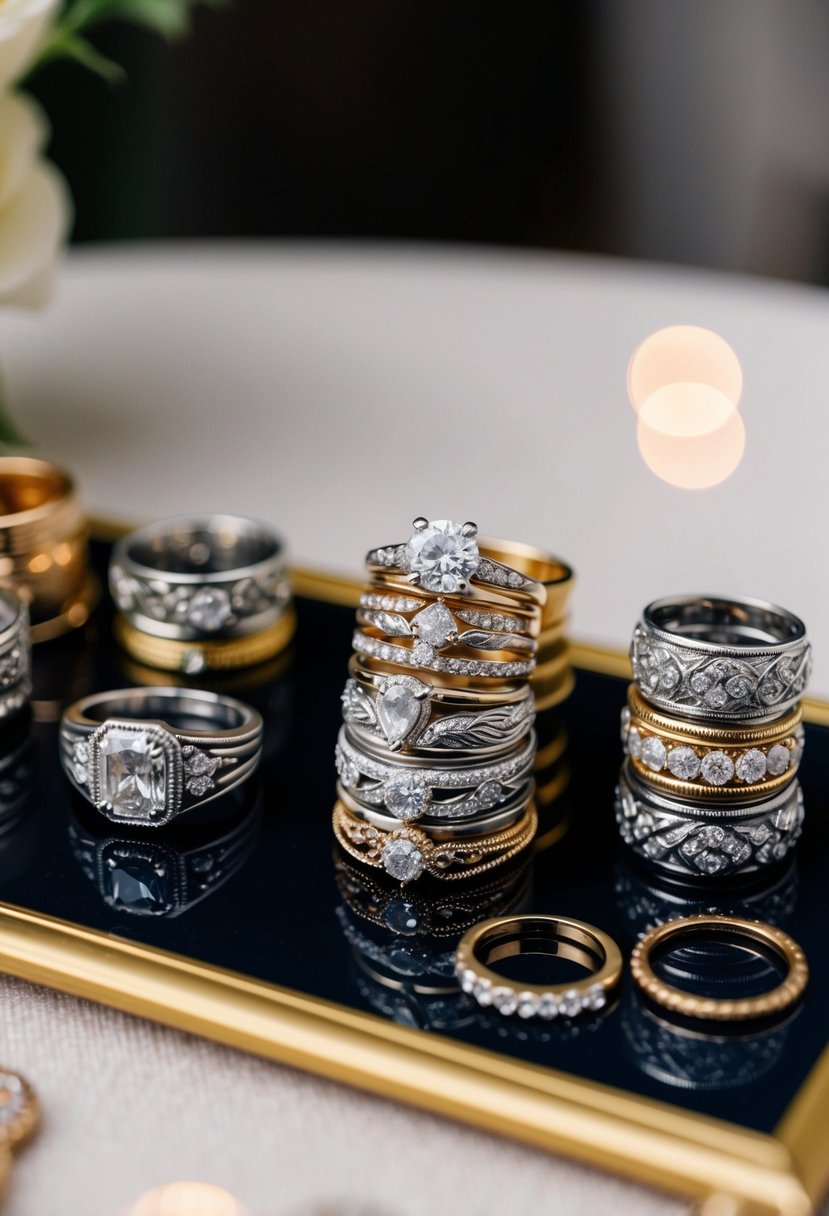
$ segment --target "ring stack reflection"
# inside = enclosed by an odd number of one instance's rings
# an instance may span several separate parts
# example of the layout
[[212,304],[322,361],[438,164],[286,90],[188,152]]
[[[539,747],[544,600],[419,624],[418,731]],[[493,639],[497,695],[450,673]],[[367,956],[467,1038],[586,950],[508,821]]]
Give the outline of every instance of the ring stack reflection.
[[535,698],[529,684],[540,657],[548,680],[545,690],[550,706],[567,686],[565,607],[572,576],[569,568],[534,551],[500,542],[478,543],[476,524],[417,518],[409,541],[370,551],[367,560],[369,582],[361,596],[348,679],[343,695],[343,723],[336,750],[338,797],[333,821],[336,838],[349,855],[405,884],[425,876],[446,880],[478,877],[517,858],[534,839],[538,825],[534,773],[537,748]]
[[619,778],[615,813],[622,838],[649,867],[686,879],[740,877],[767,870],[787,857],[803,829],[803,797],[796,775],[803,749],[801,698],[808,680],[811,654],[803,622],[784,609],[758,600],[676,597],[650,603],[636,627],[631,652],[634,678],[622,716],[622,738],[627,758]]

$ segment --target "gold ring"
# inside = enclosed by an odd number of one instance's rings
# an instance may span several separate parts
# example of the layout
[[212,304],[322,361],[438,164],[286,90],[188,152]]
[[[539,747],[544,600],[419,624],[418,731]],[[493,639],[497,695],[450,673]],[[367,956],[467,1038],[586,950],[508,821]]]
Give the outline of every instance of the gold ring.
[[635,686],[628,689],[628,707],[623,711],[622,726],[625,749],[637,774],[646,784],[685,799],[750,800],[767,797],[785,786],[795,777],[803,747],[802,711],[799,706],[793,711],[765,725],[725,728],[700,722],[682,722],[650,707]]
[[[571,1017],[602,1010],[621,979],[623,962],[619,947],[610,936],[594,926],[573,918],[545,915],[519,915],[499,917],[483,921],[468,931],[458,944],[455,960],[456,970],[462,989],[483,1006],[491,1005],[504,1015],[517,1014],[521,1018],[538,1017],[548,1020],[558,1016]],[[577,963],[586,969],[589,975],[574,982],[551,984],[514,983],[488,965],[520,954],[530,954],[564,958]]]
[[543,585],[546,591],[546,600],[541,609],[541,636],[539,640],[539,648],[556,636],[558,629],[566,620],[569,600],[575,581],[573,569],[566,563],[544,550],[530,545],[493,538],[481,538],[480,549],[482,554],[512,567]]
[[25,457],[1,457],[0,462],[0,579],[11,585],[29,606],[32,626],[31,637],[34,642],[48,641],[86,623],[97,597],[97,583],[88,576],[87,523],[72,480],[68,474],[46,461]]
[[292,608],[288,608],[274,625],[258,633],[230,639],[202,641],[182,641],[149,635],[131,625],[121,614],[114,621],[114,635],[127,652],[141,663],[166,671],[177,671],[192,675],[210,672],[232,670],[252,666],[272,658],[288,646],[296,630],[296,617]]
[[[802,998],[808,982],[809,971],[804,951],[788,934],[766,923],[716,914],[703,914],[666,922],[648,931],[637,943],[631,955],[631,973],[636,984],[651,1001],[674,1014],[691,1019],[709,1021],[750,1021],[778,1015]],[[726,938],[764,955],[770,955],[785,965],[786,975],[779,985],[767,992],[743,998],[713,998],[696,995],[669,984],[656,975],[651,963],[655,950],[665,954],[679,944],[700,936]]]
[[341,802],[336,803],[333,815],[334,836],[347,853],[366,864],[382,869],[402,883],[415,881],[425,874],[443,880],[456,880],[476,877],[517,857],[532,841],[536,833],[538,821],[535,807],[531,804],[518,822],[507,828],[489,834],[437,842],[423,829],[411,825],[388,831],[364,822],[349,812]]

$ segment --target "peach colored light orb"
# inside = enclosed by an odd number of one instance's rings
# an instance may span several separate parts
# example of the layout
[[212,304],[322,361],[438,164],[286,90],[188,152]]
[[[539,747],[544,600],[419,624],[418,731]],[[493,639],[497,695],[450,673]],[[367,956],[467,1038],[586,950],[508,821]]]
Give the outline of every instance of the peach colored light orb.
[[[643,341],[635,350],[628,366],[627,380],[628,394],[633,408],[640,414],[655,394],[661,393],[669,386],[701,386],[698,429],[693,433],[702,433],[713,418],[720,418],[712,425],[721,425],[724,420],[716,409],[712,414],[710,389],[720,395],[719,408],[727,401],[735,409],[739,403],[743,385],[742,371],[735,352],[724,339],[712,331],[698,326],[678,325],[658,330]],[[691,400],[690,390],[686,389],[686,399]],[[689,433],[689,423],[686,419],[685,433]]]
[[739,414],[735,409],[721,427],[703,434],[686,436],[669,434],[651,427],[640,417],[637,427],[637,438],[641,455],[647,465],[659,478],[676,487],[697,490],[712,487],[726,480],[738,467],[744,454],[746,439],[745,427]]
[[651,394],[644,402],[639,413],[640,419],[651,428],[676,437],[691,437],[706,434],[723,426],[736,409],[735,405],[719,390],[700,383],[679,382],[669,384]]
[[129,1211],[128,1216],[246,1216],[245,1210],[231,1193],[213,1184],[191,1181],[179,1181],[147,1191]]

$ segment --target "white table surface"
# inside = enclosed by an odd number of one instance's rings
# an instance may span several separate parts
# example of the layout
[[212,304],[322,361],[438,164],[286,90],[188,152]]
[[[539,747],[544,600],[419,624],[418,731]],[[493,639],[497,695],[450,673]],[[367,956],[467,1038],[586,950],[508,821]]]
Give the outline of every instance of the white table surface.
[[[816,685],[829,693],[829,623],[823,610],[829,578],[821,547],[827,438],[824,374],[829,297],[816,290],[593,259],[448,249],[269,244],[108,250],[72,254],[54,307],[44,315],[0,317],[0,347],[16,415],[44,452],[79,473],[91,509],[127,520],[207,508],[254,514],[278,524],[302,561],[355,573],[367,545],[403,538],[415,513],[476,518],[485,530],[552,547],[579,568],[575,633],[623,647],[637,611],[648,598],[671,590],[704,589],[757,594],[782,601],[805,615],[819,644]],[[229,1186],[256,1216],[280,1216],[313,1199],[364,1198],[399,1216],[510,1216],[524,1212],[678,1214],[684,1205],[606,1176],[140,1021],[11,980],[0,980],[3,1062],[25,1068],[43,1097],[45,1129],[16,1168],[10,1216],[113,1216],[149,1186],[189,1175]],[[642,466],[623,381],[629,352],[647,332],[677,321],[707,325],[726,335],[743,359],[749,448],[741,469],[726,485],[699,495],[673,490]]]

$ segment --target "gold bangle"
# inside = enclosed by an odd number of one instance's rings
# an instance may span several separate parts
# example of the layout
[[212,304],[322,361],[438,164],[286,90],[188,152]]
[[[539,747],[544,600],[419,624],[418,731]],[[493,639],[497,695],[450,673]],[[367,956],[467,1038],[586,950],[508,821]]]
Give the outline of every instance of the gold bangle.
[[[656,926],[639,939],[631,955],[631,973],[636,984],[651,1001],[674,1014],[694,1020],[713,1021],[751,1021],[778,1015],[801,999],[808,982],[809,972],[804,951],[788,934],[766,923],[717,914],[702,914],[675,920]],[[744,998],[713,998],[696,995],[669,984],[654,973],[651,963],[654,951],[674,948],[681,942],[702,936],[724,937],[761,946],[760,953],[773,956],[784,963],[787,976],[771,991]]]
[[272,658],[286,648],[293,636],[296,628],[296,617],[293,609],[289,607],[274,625],[258,633],[233,639],[202,641],[181,641],[153,636],[138,630],[121,615],[116,616],[114,630],[117,640],[131,656],[146,665],[168,671],[175,671],[196,675],[206,672],[224,671],[253,666]]
[[336,839],[349,855],[370,866],[381,868],[402,883],[413,882],[425,874],[441,880],[456,880],[476,877],[504,864],[519,855],[534,839],[538,822],[535,807],[531,804],[516,824],[491,834],[460,838],[456,840],[435,842],[425,830],[412,825],[389,831],[365,823],[350,813],[340,801],[336,803],[333,815],[333,828]]
[[46,461],[25,457],[1,457],[0,462],[0,577],[11,585],[30,608],[33,642],[48,641],[86,623],[97,597],[97,584],[88,576],[87,527],[85,517],[72,480],[68,474]]
[[628,708],[622,712],[623,740],[635,772],[646,784],[685,799],[728,801],[764,798],[785,787],[795,776],[802,751],[802,712],[800,707],[767,725],[725,728],[707,725],[703,722],[685,722],[653,710],[632,684],[628,691]]
[[[623,963],[618,945],[608,934],[588,923],[571,918],[546,915],[519,915],[498,917],[481,922],[466,933],[458,944],[455,961],[456,970],[462,989],[482,1006],[493,1005],[501,1014],[550,1019],[559,1016],[571,1017],[602,1010],[621,979]],[[531,954],[562,957],[580,964],[590,973],[584,979],[556,984],[515,983],[490,968],[490,963],[521,954]]]

